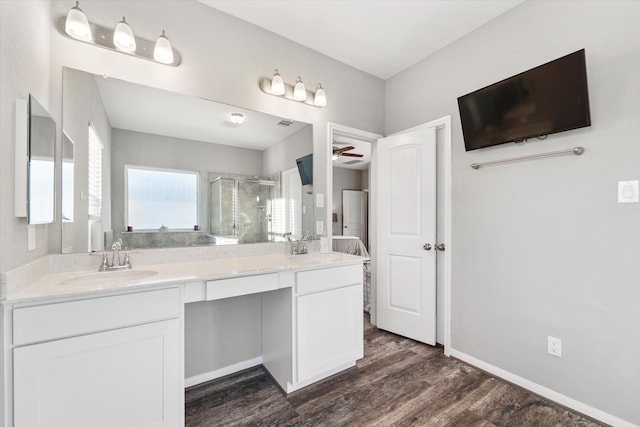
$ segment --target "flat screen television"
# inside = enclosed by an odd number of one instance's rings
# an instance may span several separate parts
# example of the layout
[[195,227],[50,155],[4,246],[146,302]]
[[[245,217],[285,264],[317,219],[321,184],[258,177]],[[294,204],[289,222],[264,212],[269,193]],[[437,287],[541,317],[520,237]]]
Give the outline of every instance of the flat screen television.
[[511,142],[519,142],[534,137],[590,126],[590,115],[585,58],[585,49],[570,54],[511,77],[458,98],[458,103],[466,151]]
[[296,159],[296,162],[301,179],[303,185],[313,184],[313,155],[309,153],[309,155]]

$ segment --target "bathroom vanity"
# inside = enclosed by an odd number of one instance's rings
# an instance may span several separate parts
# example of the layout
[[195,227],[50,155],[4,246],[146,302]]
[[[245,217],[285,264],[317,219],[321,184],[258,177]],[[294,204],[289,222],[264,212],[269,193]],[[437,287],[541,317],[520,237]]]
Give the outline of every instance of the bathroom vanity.
[[2,307],[4,342],[4,426],[180,426],[184,424],[184,358],[185,304],[256,295],[261,298],[261,362],[285,392],[291,392],[352,366],[363,354],[362,307],[362,258],[339,253],[313,254],[304,255],[275,254],[247,256],[226,256],[214,259],[138,265],[136,269],[120,272],[51,268],[51,259],[31,268],[40,272],[5,274]]

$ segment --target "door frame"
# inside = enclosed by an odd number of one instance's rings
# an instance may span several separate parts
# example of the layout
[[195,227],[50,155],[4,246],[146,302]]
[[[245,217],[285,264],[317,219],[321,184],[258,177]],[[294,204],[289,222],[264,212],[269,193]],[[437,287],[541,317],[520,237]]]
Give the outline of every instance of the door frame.
[[[451,114],[395,133],[394,134],[407,133],[430,127],[436,127],[436,131],[444,128],[444,139],[443,143],[444,155],[444,165],[437,164],[444,169],[444,227],[445,233],[444,240],[437,239],[446,244],[446,250],[442,253],[444,257],[443,287],[444,311],[444,354],[450,357],[451,347],[451,311],[452,303],[451,299],[452,279],[452,253],[454,248],[452,238],[452,143]],[[333,134],[336,131],[372,140],[372,158],[369,170],[371,183],[370,190],[376,188],[377,139],[382,138],[382,135],[330,122],[327,126],[327,147],[326,151],[327,159],[331,159]],[[375,263],[376,251],[377,202],[374,191],[370,191],[369,237],[370,244],[369,251]],[[332,223],[333,166],[331,160],[327,164],[327,206],[325,220],[327,225]],[[376,284],[375,269],[373,269],[371,279],[371,323],[376,325]],[[332,227],[326,226],[328,237],[332,238]]]

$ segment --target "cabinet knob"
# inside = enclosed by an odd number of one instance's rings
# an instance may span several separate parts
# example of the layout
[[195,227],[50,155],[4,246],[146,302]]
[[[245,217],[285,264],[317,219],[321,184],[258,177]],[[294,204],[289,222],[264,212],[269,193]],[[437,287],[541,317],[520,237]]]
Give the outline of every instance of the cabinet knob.
[[426,243],[423,245],[423,249],[426,251],[428,251],[432,249],[432,245],[430,243]]
[[445,251],[445,244],[443,243],[439,243],[441,244],[437,244],[435,248],[439,251]]

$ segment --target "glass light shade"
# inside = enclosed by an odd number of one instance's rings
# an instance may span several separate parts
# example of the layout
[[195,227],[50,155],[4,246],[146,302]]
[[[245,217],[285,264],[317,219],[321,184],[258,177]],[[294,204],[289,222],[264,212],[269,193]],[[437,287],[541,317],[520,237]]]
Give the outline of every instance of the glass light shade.
[[314,104],[321,107],[326,105],[327,104],[326,95],[324,90],[320,82],[317,86],[316,91],[314,98]]
[[114,32],[113,41],[114,44],[117,49],[126,52],[135,52],[136,46],[135,38],[132,31],[130,27],[126,22],[124,16],[122,20],[117,24]]
[[171,64],[174,62],[174,58],[172,46],[169,40],[166,36],[164,29],[162,33],[158,38],[155,44],[154,51],[154,59],[159,62],[167,64]]
[[76,5],[69,10],[65,23],[65,30],[68,35],[74,38],[86,41],[91,41],[92,39],[91,29],[87,18],[83,11],[79,7],[79,2],[76,1]]
[[298,101],[305,101],[307,96],[306,91],[305,85],[302,81],[300,76],[298,76],[296,82],[294,89],[293,96],[294,99]]
[[230,121],[234,124],[240,125],[241,124],[245,121],[245,117],[240,113],[231,113],[230,116]]
[[271,90],[272,94],[277,95],[284,95],[285,91],[285,86],[282,78],[277,69],[275,69],[274,74],[271,81]]

